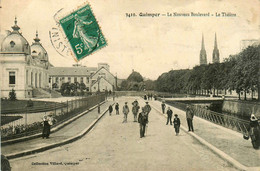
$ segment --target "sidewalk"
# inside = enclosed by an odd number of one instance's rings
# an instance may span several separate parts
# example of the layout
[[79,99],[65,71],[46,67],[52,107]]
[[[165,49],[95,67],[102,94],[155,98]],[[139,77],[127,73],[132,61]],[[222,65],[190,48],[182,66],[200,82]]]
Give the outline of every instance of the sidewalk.
[[[79,134],[85,129],[89,126],[90,126],[92,122],[98,118],[105,110],[107,110],[109,105],[113,103],[112,101],[107,101],[107,102],[103,104],[100,108],[101,114],[98,114],[98,109],[96,108],[89,112],[85,114],[81,117],[71,123],[67,125],[63,128],[51,134],[49,139],[46,139],[38,138],[22,142],[8,145],[2,147],[0,152],[6,156],[7,156],[11,154],[19,153],[24,151],[28,151],[43,147],[49,145],[55,144],[73,137]],[[86,122],[82,122],[83,119]]]
[[[260,167],[260,150],[256,150],[252,148],[251,140],[247,140],[249,141],[243,139],[243,135],[239,133],[223,127],[212,123],[203,119],[199,118],[195,116],[193,120],[194,129],[194,133],[206,141],[234,159],[240,163],[248,167]],[[181,125],[185,127],[188,131],[187,127],[186,116],[186,112],[173,107],[171,107],[173,111],[173,116],[174,118],[174,114],[178,114],[179,117],[181,121]],[[150,104],[158,110],[161,111],[161,102],[157,101],[150,101]]]

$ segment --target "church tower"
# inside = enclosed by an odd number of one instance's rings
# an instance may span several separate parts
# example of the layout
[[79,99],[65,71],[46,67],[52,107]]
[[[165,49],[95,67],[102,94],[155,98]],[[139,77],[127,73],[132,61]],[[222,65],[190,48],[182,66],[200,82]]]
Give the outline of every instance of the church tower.
[[200,65],[206,64],[205,65],[207,64],[207,56],[204,43],[204,37],[202,33],[202,41],[200,53]]
[[215,63],[219,63],[220,62],[219,57],[219,51],[217,45],[217,37],[215,32],[215,40],[213,52],[212,58],[212,62]]

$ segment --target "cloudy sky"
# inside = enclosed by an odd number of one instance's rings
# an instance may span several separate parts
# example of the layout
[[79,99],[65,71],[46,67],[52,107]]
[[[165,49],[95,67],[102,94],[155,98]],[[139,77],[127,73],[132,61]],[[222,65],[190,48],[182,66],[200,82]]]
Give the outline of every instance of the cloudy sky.
[[[133,69],[139,72],[144,76],[151,79],[156,79],[159,75],[172,69],[180,69],[191,68],[199,64],[199,53],[201,46],[201,38],[203,32],[205,40],[205,45],[209,63],[212,59],[212,52],[214,44],[214,34],[217,33],[218,46],[220,51],[220,61],[232,54],[239,53],[241,40],[248,39],[260,39],[260,4],[258,0],[231,0],[227,1],[221,0],[216,1],[212,0],[188,0],[184,2],[177,0],[146,0],[142,1],[138,0],[88,0],[98,21],[104,35],[108,42],[108,46],[81,60],[80,63],[87,66],[94,67],[100,62],[105,62],[109,63],[112,73],[117,74],[119,78],[125,78],[131,73]],[[73,56],[61,56],[52,45],[49,36],[49,32],[56,24],[53,16],[61,9],[63,10],[57,14],[61,16],[80,6],[86,1],[80,0],[75,1],[69,0],[1,0],[0,17],[0,21],[1,34],[6,30],[10,30],[16,16],[23,35],[31,44],[35,35],[35,31],[38,30],[41,41],[48,53],[51,63],[55,66],[70,66],[75,63]],[[138,16],[140,12],[145,13],[184,13],[209,13],[214,15],[209,17],[134,17],[130,18],[126,17],[126,13],[136,13]],[[223,12],[236,14],[236,17],[215,17],[215,12],[219,13]]]

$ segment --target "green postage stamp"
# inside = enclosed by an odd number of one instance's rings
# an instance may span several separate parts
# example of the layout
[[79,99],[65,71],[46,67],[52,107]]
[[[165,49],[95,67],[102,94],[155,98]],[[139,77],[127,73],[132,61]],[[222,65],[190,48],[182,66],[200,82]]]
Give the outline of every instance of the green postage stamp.
[[98,50],[107,45],[107,43],[95,18],[92,11],[90,6],[88,4],[74,11],[68,15],[59,20],[61,26],[71,46],[71,48],[75,55],[77,60],[80,60]]

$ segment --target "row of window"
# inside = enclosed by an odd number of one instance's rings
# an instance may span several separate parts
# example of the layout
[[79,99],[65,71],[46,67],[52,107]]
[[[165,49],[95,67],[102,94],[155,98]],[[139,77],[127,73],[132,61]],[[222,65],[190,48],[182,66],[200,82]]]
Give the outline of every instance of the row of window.
[[[42,81],[42,75],[41,73],[37,74],[36,72],[34,75],[32,71],[31,74],[31,80],[30,85],[33,86],[33,82],[35,79],[35,87],[39,86],[40,87],[41,87]],[[15,85],[16,83],[16,72],[14,71],[10,71],[9,74],[9,85]],[[26,71],[26,85],[29,85],[29,73],[30,72]],[[47,79],[47,74],[45,76]]]
[[[71,82],[71,79],[74,78],[74,82],[78,82],[80,81],[82,84],[84,79],[83,77],[80,77],[80,80],[78,81],[78,77],[71,77],[73,78],[69,77],[68,78],[68,82]],[[55,77],[55,78],[54,82],[57,83],[59,83],[59,81],[64,81],[65,79],[65,77]],[[86,77],[86,82],[88,85],[89,81],[89,77]]]

